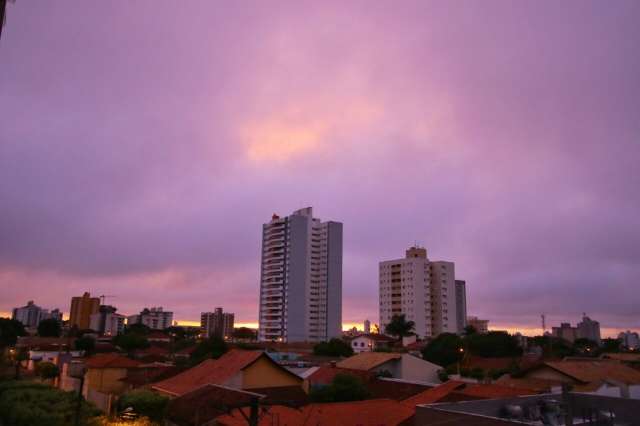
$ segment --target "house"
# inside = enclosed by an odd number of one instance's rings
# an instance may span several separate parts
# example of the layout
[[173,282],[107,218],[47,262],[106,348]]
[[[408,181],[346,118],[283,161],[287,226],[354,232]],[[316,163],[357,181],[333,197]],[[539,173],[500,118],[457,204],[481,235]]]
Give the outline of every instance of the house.
[[336,363],[338,367],[372,372],[377,375],[381,375],[399,379],[431,383],[440,383],[438,376],[438,372],[442,367],[422,359],[409,354],[373,352],[363,352]]
[[201,386],[211,384],[226,386],[236,389],[249,390],[256,388],[284,386],[302,386],[302,378],[292,373],[272,360],[264,351],[248,351],[235,349],[226,353],[218,359],[208,359],[194,367],[172,377],[154,384],[152,390],[174,397],[180,396]]
[[327,386],[331,384],[336,375],[343,374],[357,377],[359,379],[366,384],[375,378],[375,373],[363,370],[337,367],[336,363],[332,363],[328,365],[313,368],[311,374],[305,375],[304,380],[303,388],[308,392],[312,390]]
[[640,385],[640,371],[616,361],[611,361],[600,359],[586,358],[583,360],[578,360],[574,359],[569,361],[546,362],[525,372],[524,379],[539,379],[562,384],[571,384],[576,391],[582,390],[587,392],[596,390],[602,383],[619,383],[625,385]]
[[[295,426],[302,425],[327,426],[380,426],[409,425],[415,410],[391,399],[377,399],[372,400],[335,403],[313,404],[297,409],[279,405],[260,407],[258,426]],[[249,416],[249,408],[232,410],[231,414],[219,417],[216,424],[222,426],[246,426],[248,421],[244,418]]]
[[417,405],[430,404],[441,402],[452,402],[485,399],[506,398],[536,394],[536,390],[512,387],[494,384],[487,384],[469,383],[462,381],[450,380],[445,383],[417,394],[402,401],[403,403],[413,407]]
[[356,353],[367,352],[371,352],[379,349],[388,348],[396,341],[391,337],[380,334],[363,334],[358,336],[351,338],[349,343],[355,354]]
[[169,403],[167,413],[169,426],[199,426],[211,424],[215,424],[217,417],[230,413],[233,408],[249,407],[256,399],[262,405],[266,406],[275,405],[283,405],[289,407],[300,407],[309,404],[308,397],[300,386],[284,386],[272,388],[260,388],[254,389],[250,392],[218,385],[208,384],[173,399]]
[[83,395],[86,399],[92,401],[100,408],[108,412],[115,398],[127,391],[130,387],[125,381],[129,374],[136,370],[140,367],[140,362],[136,361],[115,353],[103,354],[96,355],[88,359],[85,364],[86,370],[84,378]]

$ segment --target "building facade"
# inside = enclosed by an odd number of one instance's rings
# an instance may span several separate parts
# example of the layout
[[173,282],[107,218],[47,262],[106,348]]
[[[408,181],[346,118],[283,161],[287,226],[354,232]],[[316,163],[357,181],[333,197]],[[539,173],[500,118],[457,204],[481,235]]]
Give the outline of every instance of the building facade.
[[201,315],[201,327],[206,336],[209,337],[229,338],[232,336],[234,328],[234,313],[223,312],[223,308],[217,308],[212,312],[203,312]]
[[478,333],[488,333],[488,328],[489,320],[479,319],[480,318],[473,316],[469,316],[471,317],[467,317],[467,324],[468,326],[472,326]]
[[577,324],[577,338],[583,338],[588,339],[595,342],[599,345],[601,344],[601,340],[600,325],[598,321],[594,321],[584,314],[583,315],[582,321]]
[[91,315],[98,313],[100,304],[100,298],[96,297],[91,297],[89,292],[85,292],[82,297],[72,297],[69,321],[71,327],[75,326],[81,330],[90,329],[90,319]]
[[456,293],[455,291],[456,305],[456,320],[458,332],[461,333],[467,325],[467,318],[466,295],[466,281],[462,280],[455,280],[455,285]]
[[430,261],[427,257],[427,252],[425,248],[417,247],[411,247],[406,252],[405,258],[379,262],[379,291],[380,327],[383,331],[394,315],[404,314],[407,320],[415,322],[415,333],[421,337],[432,337],[444,332],[457,333],[463,331],[458,329],[455,276],[454,263],[445,261]]
[[145,308],[137,315],[128,316],[127,321],[127,325],[138,324],[142,324],[154,330],[163,330],[172,326],[173,316],[173,312],[168,311],[164,311],[162,307],[154,307],[150,308]]
[[125,321],[126,317],[116,313],[116,308],[112,306],[104,305],[99,306],[99,312],[90,316],[90,328],[95,331],[106,336],[114,336],[122,333],[124,330]]
[[640,349],[640,337],[638,333],[627,330],[628,331],[619,333],[618,338],[621,342],[624,347],[631,350],[636,350]]
[[62,314],[57,308],[49,312],[49,311],[38,306],[32,301],[28,301],[26,306],[14,308],[12,312],[12,319],[19,321],[27,328],[36,328],[41,321],[47,319],[55,319],[62,322]]
[[312,207],[297,210],[284,219],[274,214],[271,221],[263,225],[260,294],[259,341],[324,341],[342,334],[342,223],[330,221],[325,222],[313,217]]

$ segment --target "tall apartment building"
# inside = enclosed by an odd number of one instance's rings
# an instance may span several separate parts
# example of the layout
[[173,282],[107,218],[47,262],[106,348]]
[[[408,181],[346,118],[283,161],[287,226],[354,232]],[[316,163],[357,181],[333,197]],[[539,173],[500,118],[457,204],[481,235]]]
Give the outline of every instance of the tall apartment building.
[[624,347],[631,350],[636,350],[640,349],[640,337],[638,333],[627,330],[628,331],[619,333],[618,338],[621,342]]
[[212,312],[205,312],[201,313],[201,327],[208,338],[214,336],[222,338],[227,338],[232,336],[234,328],[234,313],[223,312],[223,308],[217,308]]
[[142,324],[154,330],[163,330],[172,326],[173,316],[173,312],[164,311],[162,307],[154,307],[150,308],[145,308],[137,315],[132,315],[127,318],[127,324],[131,325],[134,324]]
[[263,225],[261,271],[259,329],[259,341],[324,341],[342,334],[342,223],[330,221],[325,222],[313,217],[312,208],[308,207],[294,212],[289,216],[282,218],[274,214],[271,221]]
[[585,313],[583,315],[582,321],[577,324],[577,336],[580,338],[585,338],[595,342],[599,345],[601,344],[601,340],[600,325],[598,321],[591,320]]
[[467,317],[466,294],[466,281],[462,280],[455,280],[456,296],[456,316],[457,328],[459,332],[463,331],[467,324]]
[[114,336],[123,332],[126,318],[124,315],[117,314],[115,307],[107,305],[101,305],[99,308],[99,312],[91,315],[90,318],[90,328],[95,331],[106,336]]
[[100,304],[100,298],[96,297],[91,297],[89,292],[85,292],[82,297],[72,297],[69,321],[71,327],[76,326],[79,330],[90,329],[90,316],[98,312]]
[[432,337],[444,332],[457,333],[463,331],[458,329],[456,294],[454,263],[445,261],[429,261],[426,249],[421,247],[411,247],[406,252],[405,258],[379,262],[379,292],[380,326],[382,331],[395,315],[404,314],[407,320],[414,321],[416,334],[421,337]]
[[41,321],[47,319],[55,319],[62,322],[62,314],[57,308],[49,312],[49,311],[38,306],[32,301],[28,301],[26,306],[14,308],[12,312],[12,319],[19,321],[27,328],[36,328]]

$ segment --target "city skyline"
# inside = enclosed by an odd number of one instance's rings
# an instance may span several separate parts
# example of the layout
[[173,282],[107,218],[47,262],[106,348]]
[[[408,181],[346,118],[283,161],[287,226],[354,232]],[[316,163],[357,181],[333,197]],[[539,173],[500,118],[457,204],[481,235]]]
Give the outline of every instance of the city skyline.
[[178,321],[198,323],[199,314],[219,305],[236,314],[236,324],[257,324],[260,277],[260,231],[265,218],[312,205],[318,217],[344,222],[342,326],[378,320],[378,261],[393,259],[415,241],[428,248],[430,258],[455,262],[457,275],[466,281],[468,314],[489,320],[493,329],[540,330],[540,314],[545,314],[548,326],[578,321],[584,312],[601,323],[603,337],[640,328],[640,300],[635,282],[640,274],[639,200],[640,64],[635,41],[640,37],[638,1],[618,2],[615,8],[595,1],[554,4],[407,2],[402,6],[331,2],[275,8],[266,5],[154,2],[121,3],[60,1],[55,4],[20,1],[8,5],[0,53],[0,316],[30,300],[47,309],[60,308],[67,318],[72,295],[117,295],[107,302],[130,316],[147,306],[165,306]]

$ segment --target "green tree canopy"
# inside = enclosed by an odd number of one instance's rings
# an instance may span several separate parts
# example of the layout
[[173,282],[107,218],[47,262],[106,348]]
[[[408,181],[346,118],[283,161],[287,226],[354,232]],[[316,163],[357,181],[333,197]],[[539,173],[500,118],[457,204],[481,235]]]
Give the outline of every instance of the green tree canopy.
[[614,353],[620,352],[622,343],[621,340],[612,338],[606,338],[601,340],[601,352],[605,352]]
[[464,327],[464,329],[463,334],[466,336],[477,334],[477,329],[472,325],[468,325]]
[[514,357],[522,354],[522,350],[519,346],[517,340],[512,336],[505,332],[497,331],[489,331],[491,332],[480,334],[478,333],[469,335],[464,339],[467,348],[471,354],[482,357]]
[[389,323],[385,327],[385,333],[392,336],[403,337],[412,335],[415,327],[414,321],[407,321],[405,315],[401,314],[402,315],[394,315]]
[[41,379],[46,380],[53,379],[59,376],[59,368],[54,364],[50,362],[39,362],[36,367],[36,373]]
[[424,359],[435,364],[445,367],[462,360],[463,352],[459,350],[463,348],[463,341],[458,335],[451,333],[443,333],[439,335],[423,348],[422,353]]
[[311,400],[315,402],[340,402],[364,400],[369,397],[369,393],[366,387],[360,378],[349,374],[339,373],[334,378],[329,386],[321,387],[312,389],[310,393]]
[[133,352],[139,349],[143,349],[149,347],[149,342],[145,336],[132,333],[124,334],[113,337],[113,344],[119,347],[124,351],[131,356]]
[[315,345],[313,349],[315,355],[341,357],[348,357],[353,355],[353,350],[350,345],[341,339],[333,338],[327,342],[321,342]]
[[[78,400],[76,393],[61,391],[48,385],[25,381],[9,381],[0,383],[0,424],[16,426],[66,426],[74,424],[76,404]],[[80,425],[87,425],[101,413],[93,404],[82,401],[80,415]]]
[[563,339],[547,335],[542,336],[535,336],[530,340],[533,345],[542,348],[545,357],[562,358],[574,355],[575,351],[570,343]]
[[38,325],[37,330],[39,336],[44,337],[60,337],[61,333],[61,324],[57,319],[49,318],[50,319],[45,319],[41,321]]
[[597,342],[586,338],[577,338],[573,343],[573,347],[574,351],[583,356],[597,356],[599,348]]
[[122,411],[129,407],[132,407],[135,413],[144,417],[147,417],[151,420],[158,423],[162,423],[166,415],[169,398],[148,390],[133,390],[122,395],[118,401],[118,407],[119,411]]
[[95,348],[95,339],[87,335],[88,336],[83,336],[75,340],[74,344],[75,350],[83,350],[87,354],[92,354]]
[[218,337],[211,337],[200,342],[190,356],[190,360],[193,364],[201,362],[206,359],[211,358],[216,359],[220,357],[228,351],[228,347],[225,341]]
[[143,324],[139,323],[134,323],[136,324],[127,325],[125,328],[124,333],[127,334],[134,334],[138,335],[147,336],[151,331],[151,329],[147,326]]
[[0,318],[0,347],[15,346],[18,336],[24,336],[27,334],[23,324],[16,320],[5,318]]
[[240,339],[251,340],[255,340],[257,336],[255,331],[247,327],[241,327],[234,329],[232,336],[235,338]]

